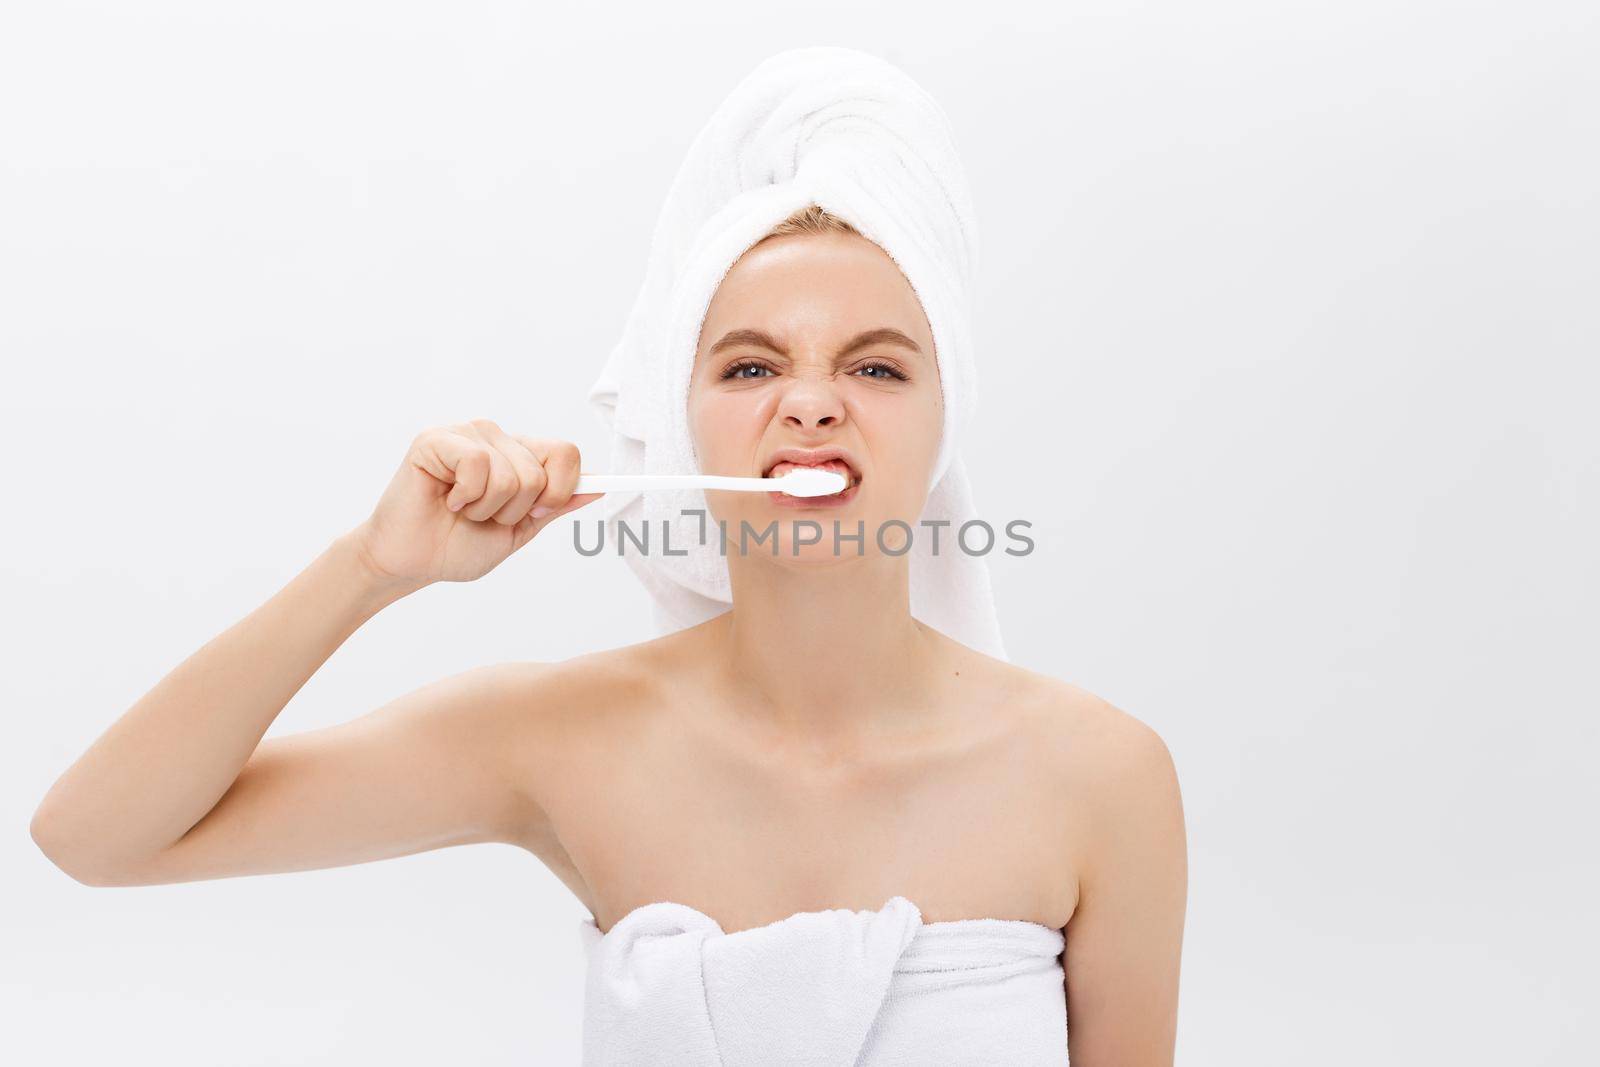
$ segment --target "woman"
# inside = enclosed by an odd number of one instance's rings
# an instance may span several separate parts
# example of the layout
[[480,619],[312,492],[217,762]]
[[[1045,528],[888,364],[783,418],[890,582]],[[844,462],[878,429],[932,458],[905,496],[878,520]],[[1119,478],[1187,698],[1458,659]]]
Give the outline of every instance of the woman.
[[[1132,1067],[1172,1063],[1186,880],[1184,825],[1175,773],[1164,744],[1149,728],[1086,691],[971,648],[913,616],[912,558],[873,532],[914,527],[941,459],[950,383],[925,303],[894,258],[851,223],[811,203],[740,252],[718,282],[698,328],[683,414],[704,471],[758,476],[782,472],[791,461],[845,470],[853,484],[831,499],[706,491],[711,517],[731,534],[725,561],[732,608],[645,642],[556,663],[502,663],[444,679],[342,726],[262,740],[275,715],[340,644],[380,609],[436,581],[472,581],[598,494],[575,494],[581,456],[573,443],[525,436],[484,420],[419,433],[370,518],[344,534],[271,600],[191,656],[118,720],[56,783],[33,818],[34,840],[59,867],[86,885],[143,885],[338,866],[473,842],[517,843],[544,862],[592,912],[585,1062],[1062,1063]],[[860,543],[800,537],[800,520],[868,531]],[[737,530],[773,526],[779,540],[739,552]]]

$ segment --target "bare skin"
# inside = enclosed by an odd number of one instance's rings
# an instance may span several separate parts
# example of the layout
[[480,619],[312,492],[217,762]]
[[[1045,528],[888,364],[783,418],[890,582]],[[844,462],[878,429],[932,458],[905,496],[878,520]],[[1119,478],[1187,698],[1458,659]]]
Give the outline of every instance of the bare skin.
[[[832,555],[826,547],[728,557],[736,608],[706,623],[651,641],[555,663],[502,663],[451,676],[339,726],[263,740],[266,730],[303,683],[375,612],[430,583],[478,579],[551,523],[596,498],[572,494],[581,461],[571,443],[522,437],[483,420],[419,434],[370,519],[342,536],[272,599],[191,656],[114,723],[57,781],[33,818],[33,837],[55,864],[86,885],[143,885],[339,866],[481,841],[525,847],[568,885],[605,930],[642,904],[669,899],[698,908],[731,933],[822,908],[878,909],[893,894],[914,900],[926,921],[979,917],[1023,919],[1062,930],[1073,1064],[1155,1065],[1172,1063],[1187,872],[1182,807],[1171,757],[1153,730],[1085,690],[975,652],[910,617],[905,557]],[[863,478],[857,496],[841,507],[785,511],[780,518],[878,522],[918,516],[939,438],[942,407],[932,338],[913,291],[881,249],[852,234],[779,238],[756,246],[730,271],[707,309],[688,410],[703,470],[759,475],[775,448],[844,446]],[[714,516],[761,527],[778,513],[762,494],[708,493]],[[850,340],[883,327],[904,336],[848,351]]]

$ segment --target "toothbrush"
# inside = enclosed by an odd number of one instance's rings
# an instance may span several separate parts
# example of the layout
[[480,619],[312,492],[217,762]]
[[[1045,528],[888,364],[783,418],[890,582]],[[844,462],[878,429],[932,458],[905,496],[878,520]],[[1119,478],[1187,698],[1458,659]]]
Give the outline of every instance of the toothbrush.
[[836,494],[848,487],[848,478],[836,471],[815,468],[797,467],[778,477],[752,477],[705,475],[630,475],[580,474],[574,493],[578,494],[616,491],[684,489],[709,489],[743,491],[780,492],[797,497],[815,497]]

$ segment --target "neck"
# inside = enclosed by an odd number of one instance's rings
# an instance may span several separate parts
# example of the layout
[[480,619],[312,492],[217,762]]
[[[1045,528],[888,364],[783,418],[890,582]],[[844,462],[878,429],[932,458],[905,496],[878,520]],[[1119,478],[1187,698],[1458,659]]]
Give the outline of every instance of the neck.
[[873,557],[817,568],[787,567],[762,560],[729,558],[734,608],[715,620],[727,659],[723,666],[741,715],[756,717],[775,730],[848,743],[883,729],[901,727],[933,706],[938,657],[937,635],[911,616],[909,606],[909,557]]

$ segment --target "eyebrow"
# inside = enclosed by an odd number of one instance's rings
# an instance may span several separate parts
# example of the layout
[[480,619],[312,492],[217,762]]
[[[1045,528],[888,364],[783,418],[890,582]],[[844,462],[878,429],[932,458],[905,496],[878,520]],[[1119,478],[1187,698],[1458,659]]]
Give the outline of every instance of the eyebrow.
[[[897,329],[882,327],[859,333],[840,349],[838,356],[844,357],[871,345],[887,343],[906,348],[920,355],[923,351],[916,342]],[[753,329],[737,329],[727,333],[709,348],[707,355],[714,355],[725,349],[742,345],[752,345],[766,348],[781,355],[787,356],[787,350],[768,334],[762,331]]]

